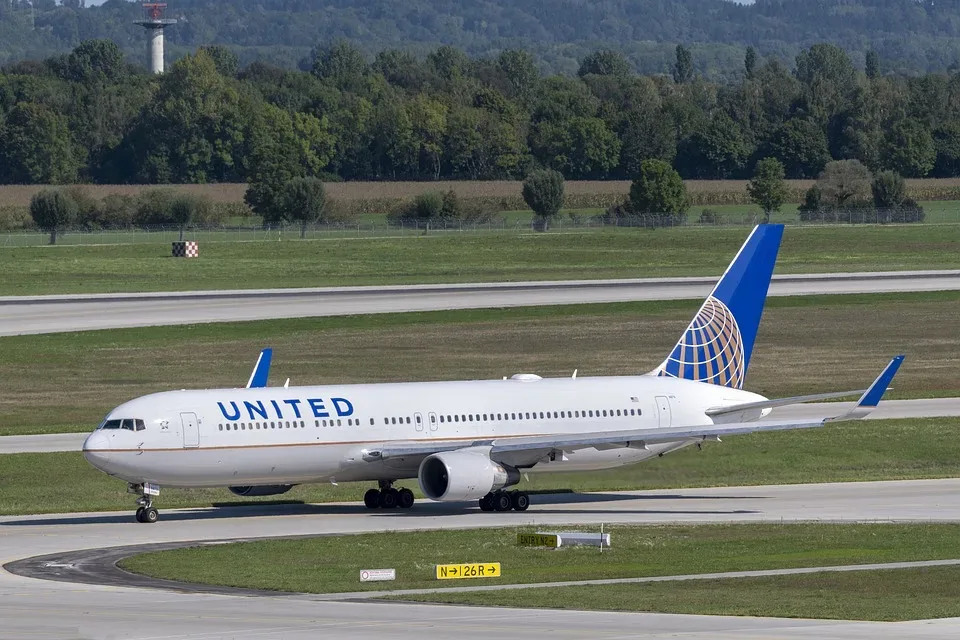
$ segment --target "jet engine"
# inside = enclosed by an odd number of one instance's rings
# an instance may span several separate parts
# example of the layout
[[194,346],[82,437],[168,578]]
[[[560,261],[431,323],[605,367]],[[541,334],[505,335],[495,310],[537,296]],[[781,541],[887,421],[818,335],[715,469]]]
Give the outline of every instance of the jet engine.
[[423,460],[419,468],[418,479],[420,487],[425,496],[435,501],[466,501],[480,498],[491,492],[516,484],[520,481],[520,474],[516,469],[498,464],[490,459],[488,450],[483,449],[479,450],[464,449],[462,450],[432,454]]
[[240,486],[228,487],[233,494],[244,497],[277,495],[285,493],[292,489],[294,485],[266,485],[262,486]]

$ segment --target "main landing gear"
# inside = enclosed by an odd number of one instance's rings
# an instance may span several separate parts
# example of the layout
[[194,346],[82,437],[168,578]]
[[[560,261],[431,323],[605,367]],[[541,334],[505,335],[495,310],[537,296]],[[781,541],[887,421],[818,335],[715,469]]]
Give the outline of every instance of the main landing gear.
[[487,494],[478,500],[481,511],[507,511],[512,509],[518,511],[526,511],[530,504],[529,496],[526,492],[514,490],[515,491],[498,491]]
[[396,489],[392,487],[392,481],[379,481],[379,489],[371,489],[366,492],[364,496],[364,504],[369,509],[391,509],[395,508],[408,509],[414,505],[415,499],[413,492],[406,488]]
[[128,492],[138,494],[136,516],[136,522],[153,524],[159,519],[159,513],[157,509],[152,506],[152,502],[153,496],[159,494],[159,487],[148,483],[147,485],[131,484],[128,487]]

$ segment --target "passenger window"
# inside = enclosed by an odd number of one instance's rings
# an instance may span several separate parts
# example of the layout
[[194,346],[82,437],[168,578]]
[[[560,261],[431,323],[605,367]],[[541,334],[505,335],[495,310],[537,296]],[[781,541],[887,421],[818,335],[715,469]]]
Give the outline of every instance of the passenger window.
[[444,423],[445,421],[445,417],[442,415],[440,415],[440,423]]
[[466,415],[461,415],[462,422],[466,422]]
[[370,421],[370,425],[373,426],[374,426],[374,419],[371,418]]
[[337,419],[337,426],[341,426],[341,420],[339,419]]
[[409,416],[407,417],[406,418],[406,424],[411,424],[411,420]]
[[394,417],[392,418],[391,419],[391,423],[395,425],[396,423],[396,418]]

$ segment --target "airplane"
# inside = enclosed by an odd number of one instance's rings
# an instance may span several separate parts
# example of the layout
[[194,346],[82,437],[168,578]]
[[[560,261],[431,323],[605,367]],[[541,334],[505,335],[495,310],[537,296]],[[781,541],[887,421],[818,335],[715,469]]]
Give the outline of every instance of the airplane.
[[[310,386],[267,387],[272,349],[264,349],[245,387],[237,389],[183,390],[149,394],[117,406],[85,440],[82,453],[94,467],[128,483],[128,491],[138,496],[137,522],[154,523],[160,517],[153,503],[162,487],[225,487],[239,496],[279,495],[302,483],[377,482],[363,497],[369,509],[411,508],[415,499],[412,490],[393,486],[399,481],[416,479],[424,496],[438,502],[476,501],[481,511],[527,510],[531,502],[528,493],[513,488],[526,473],[604,469],[633,464],[692,445],[736,434],[822,427],[836,421],[860,419],[877,406],[905,357],[897,355],[867,389],[772,399],[742,389],[784,229],[783,225],[763,224],[755,227],[670,353],[654,371],[630,376],[545,378],[528,373],[492,380],[420,382]],[[788,421],[765,419],[774,408],[804,402],[861,395],[853,410],[826,418]]]

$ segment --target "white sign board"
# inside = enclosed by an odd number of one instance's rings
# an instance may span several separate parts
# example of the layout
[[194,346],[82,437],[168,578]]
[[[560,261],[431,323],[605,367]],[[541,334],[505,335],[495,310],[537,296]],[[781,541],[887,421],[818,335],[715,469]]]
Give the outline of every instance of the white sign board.
[[360,575],[360,582],[381,581],[391,581],[396,579],[396,573],[395,569],[373,569],[369,570],[361,570]]

